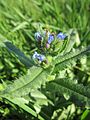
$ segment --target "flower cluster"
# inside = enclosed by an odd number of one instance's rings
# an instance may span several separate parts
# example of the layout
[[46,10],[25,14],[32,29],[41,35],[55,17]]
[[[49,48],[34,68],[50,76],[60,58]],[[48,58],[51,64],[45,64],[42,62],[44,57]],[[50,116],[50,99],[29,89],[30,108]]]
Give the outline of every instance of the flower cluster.
[[47,42],[49,44],[51,44],[53,40],[57,39],[62,40],[63,40],[67,37],[66,36],[65,34],[61,32],[55,36],[55,35],[49,32],[44,31],[44,35],[43,36],[40,32],[36,32],[35,34],[35,38],[38,42],[39,41],[43,40],[43,37],[48,37]]
[[[52,45],[53,41],[57,40],[56,41],[64,40],[66,38],[66,34],[65,34],[61,32],[60,33],[56,35],[55,33],[50,33],[50,32],[46,30],[47,31],[37,32],[35,34],[35,39],[37,42],[37,44],[40,52],[41,49],[41,54],[43,50],[43,52],[47,52],[48,49],[51,48],[51,43]],[[39,63],[40,63],[46,60],[46,56],[45,58],[46,54],[45,56],[36,52],[33,54],[33,58],[35,61],[35,59],[39,61]]]

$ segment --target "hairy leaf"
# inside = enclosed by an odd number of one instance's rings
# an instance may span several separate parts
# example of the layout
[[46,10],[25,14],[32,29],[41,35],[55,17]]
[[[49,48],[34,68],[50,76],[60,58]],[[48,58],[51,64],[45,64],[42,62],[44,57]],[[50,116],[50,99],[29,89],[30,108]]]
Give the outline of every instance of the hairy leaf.
[[47,89],[51,91],[52,92],[59,92],[61,94],[66,94],[70,96],[70,100],[79,105],[80,106],[85,106],[90,108],[90,89],[89,88],[84,86],[81,84],[75,84],[74,81],[73,81],[66,79],[59,79],[55,80],[51,82],[47,85]]
[[[48,105],[48,102],[50,102],[45,95],[43,95],[40,91],[36,90],[40,88],[43,83],[44,85],[46,80],[47,80],[46,76],[47,78],[47,72],[42,69],[43,68],[32,66],[34,67],[31,67],[28,71],[28,73],[24,76],[23,76],[16,80],[12,84],[8,85],[6,89],[0,93],[0,95],[1,97],[6,99],[13,103],[13,104],[17,105],[34,116],[36,117],[39,112],[40,112],[40,114],[42,115],[38,115],[39,119],[43,119],[42,118],[41,116],[46,116],[44,117],[50,120],[49,116],[47,115],[42,111],[41,110],[41,106],[44,105]],[[30,103],[32,107],[27,106],[26,104]],[[28,100],[27,98],[26,96],[28,96]],[[33,110],[32,108],[33,106]]]
[[70,61],[72,61],[76,59],[77,58],[78,58],[83,55],[90,51],[90,46],[86,48],[77,49],[66,54],[57,56],[53,62],[54,66],[55,64],[55,69],[59,70],[62,66],[66,66],[69,62],[70,64]]
[[29,92],[36,90],[34,89],[40,88],[41,84],[45,83],[46,79],[46,75],[47,77],[46,72],[46,70],[45,72],[42,68],[33,66],[34,67],[31,67],[28,71],[27,75],[23,76],[18,79],[14,81],[15,82],[10,85],[8,85],[8,87],[3,91],[2,96],[9,96],[7,95],[12,96],[18,97],[19,95],[19,97],[22,96],[26,96],[24,95],[31,93]]

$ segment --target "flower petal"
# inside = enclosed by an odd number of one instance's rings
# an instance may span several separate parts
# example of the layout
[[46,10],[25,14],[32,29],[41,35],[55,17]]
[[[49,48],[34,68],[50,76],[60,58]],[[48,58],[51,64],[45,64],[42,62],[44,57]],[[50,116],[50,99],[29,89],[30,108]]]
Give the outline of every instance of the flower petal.
[[57,35],[58,40],[59,39],[64,40],[66,36],[66,35],[61,32]]
[[54,39],[54,36],[53,35],[49,35],[48,42],[50,45],[51,43]]

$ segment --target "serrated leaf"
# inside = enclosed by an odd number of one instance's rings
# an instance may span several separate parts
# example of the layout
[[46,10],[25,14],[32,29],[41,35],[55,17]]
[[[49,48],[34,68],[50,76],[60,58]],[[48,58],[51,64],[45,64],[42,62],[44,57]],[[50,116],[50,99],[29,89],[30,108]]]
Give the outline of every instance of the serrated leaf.
[[1,96],[4,96],[2,97],[7,96],[10,95],[8,96],[13,96],[17,97],[20,96],[18,97],[23,96],[24,96],[30,93],[30,92],[35,90],[36,89],[41,87],[41,84],[44,84],[47,79],[46,78],[47,75],[46,70],[45,72],[42,68],[33,66],[34,67],[31,67],[28,71],[28,73],[24,76],[23,76],[18,79],[14,81],[15,82],[10,85],[8,85],[8,86],[3,92],[2,94],[1,92]]
[[81,84],[75,84],[74,81],[72,81],[68,79],[58,79],[56,80],[55,80],[51,82],[47,85],[47,89],[52,92],[59,92],[59,93],[64,95],[64,93],[69,95],[70,96],[70,100],[79,105],[80,106],[85,106],[90,108],[90,89],[89,88],[84,86]]
[[63,65],[64,67],[67,66],[68,62],[69,64],[71,60],[72,61],[76,59],[77,58],[78,58],[83,55],[87,53],[88,52],[90,52],[90,46],[86,47],[88,48],[75,49],[75,50],[70,52],[66,54],[57,56],[53,62],[54,66],[55,64],[55,69],[59,70]]
[[[47,118],[49,119],[49,116],[43,113],[43,111],[41,111],[41,106],[44,105],[48,105],[49,100],[46,98],[47,97],[40,92],[36,90],[40,88],[43,83],[44,85],[47,79],[47,72],[40,67],[36,67],[34,66],[32,67],[28,70],[28,73],[24,76],[23,76],[16,80],[12,84],[8,85],[6,89],[0,93],[0,97],[4,98],[8,100],[14,104],[17,105],[23,109],[27,112],[28,112],[34,116],[36,117],[37,114],[35,113],[39,113],[40,111],[41,116],[40,115],[39,116],[40,120],[42,117],[40,117],[43,115]],[[26,105],[27,104],[30,102],[34,104],[31,104],[31,105],[34,109],[34,110]],[[24,98],[27,96],[31,98],[28,99]]]

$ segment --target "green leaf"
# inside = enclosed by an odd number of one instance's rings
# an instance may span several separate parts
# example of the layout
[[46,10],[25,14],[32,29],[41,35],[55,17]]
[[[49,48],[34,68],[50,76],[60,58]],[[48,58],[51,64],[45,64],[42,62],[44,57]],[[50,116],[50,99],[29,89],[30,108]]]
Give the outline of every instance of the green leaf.
[[85,110],[82,115],[80,120],[89,120],[90,116],[90,110]]
[[47,85],[47,89],[52,92],[59,92],[61,95],[64,94],[62,95],[66,94],[70,96],[70,100],[80,106],[81,106],[89,107],[90,109],[90,88],[86,87],[81,84],[75,84],[74,81],[72,81],[68,79],[57,79],[51,82]]
[[[6,97],[7,100],[14,104],[18,106],[24,110],[29,113],[35,117],[37,117],[37,113],[27,105],[25,105],[29,103],[30,102],[25,99],[20,97],[21,98],[8,97],[10,96]],[[38,117],[40,120],[44,120],[39,114]]]
[[[76,30],[71,29],[70,31],[69,29],[68,35],[68,39],[66,44],[65,47],[64,52],[63,50],[64,54],[65,54],[69,52],[70,52],[73,47],[76,42],[77,44],[77,40],[79,42],[79,39],[78,34]],[[78,44],[79,44],[80,43],[78,43]]]
[[28,25],[28,22],[24,21],[25,22],[19,23],[20,24],[16,26],[12,31],[13,32],[17,31],[24,28]]
[[58,70],[62,67],[64,67],[68,65],[68,63],[72,62],[72,61],[77,59],[75,58],[78,58],[90,51],[90,46],[86,47],[88,48],[74,49],[74,50],[67,53],[68,54],[59,55],[54,59],[53,64],[55,65],[55,69]]
[[5,47],[9,52],[14,54],[16,57],[17,55],[17,57],[21,62],[22,63],[27,67],[29,68],[30,67],[34,64],[31,59],[25,56],[23,52],[19,51],[21,50],[19,49],[10,42],[4,37],[1,35],[0,36],[0,43],[2,46],[0,47]]
[[[30,93],[30,98],[29,98],[31,103],[33,103],[33,106],[37,113],[39,113],[40,112],[43,105],[46,106],[48,106],[48,104],[52,104],[52,102],[48,99],[47,98],[43,93],[38,90],[36,90]],[[44,115],[47,116],[49,115]],[[43,114],[43,111],[42,112]]]
[[27,67],[29,67],[33,65],[33,63],[29,58],[25,56],[23,52],[22,52],[17,48],[10,42],[6,41],[8,42],[4,42],[5,46],[9,52],[10,52],[17,56],[17,57],[21,62],[22,63]]
[[13,96],[17,97],[20,96],[18,97],[23,96],[24,96],[35,90],[36,90],[36,89],[41,87],[41,84],[44,84],[47,79],[46,77],[47,75],[46,70],[45,72],[42,68],[33,66],[34,67],[31,67],[28,71],[28,73],[24,76],[23,76],[18,79],[13,82],[15,83],[11,83],[13,84],[7,86],[7,88],[1,93],[1,97],[2,95],[4,97],[10,95],[8,96]]
[[[24,76],[23,76],[16,80],[12,83],[6,87],[6,89],[0,92],[0,97],[4,98],[8,100],[14,104],[17,105],[34,116],[36,117],[36,115],[40,112],[43,117],[43,114],[46,118],[50,119],[48,115],[47,115],[41,111],[41,106],[44,105],[48,105],[48,102],[50,102],[46,97],[46,96],[42,94],[42,93],[37,90],[37,89],[41,88],[41,85],[46,83],[47,77],[47,72],[44,70],[42,68],[33,66],[34,67],[31,67],[28,71],[28,73]],[[28,102],[31,102],[31,106],[32,106],[31,108],[26,105],[26,104],[30,103]],[[43,119],[42,118],[39,114],[39,119]],[[27,95],[29,99],[26,98]],[[34,110],[32,110],[32,107],[33,107]]]

